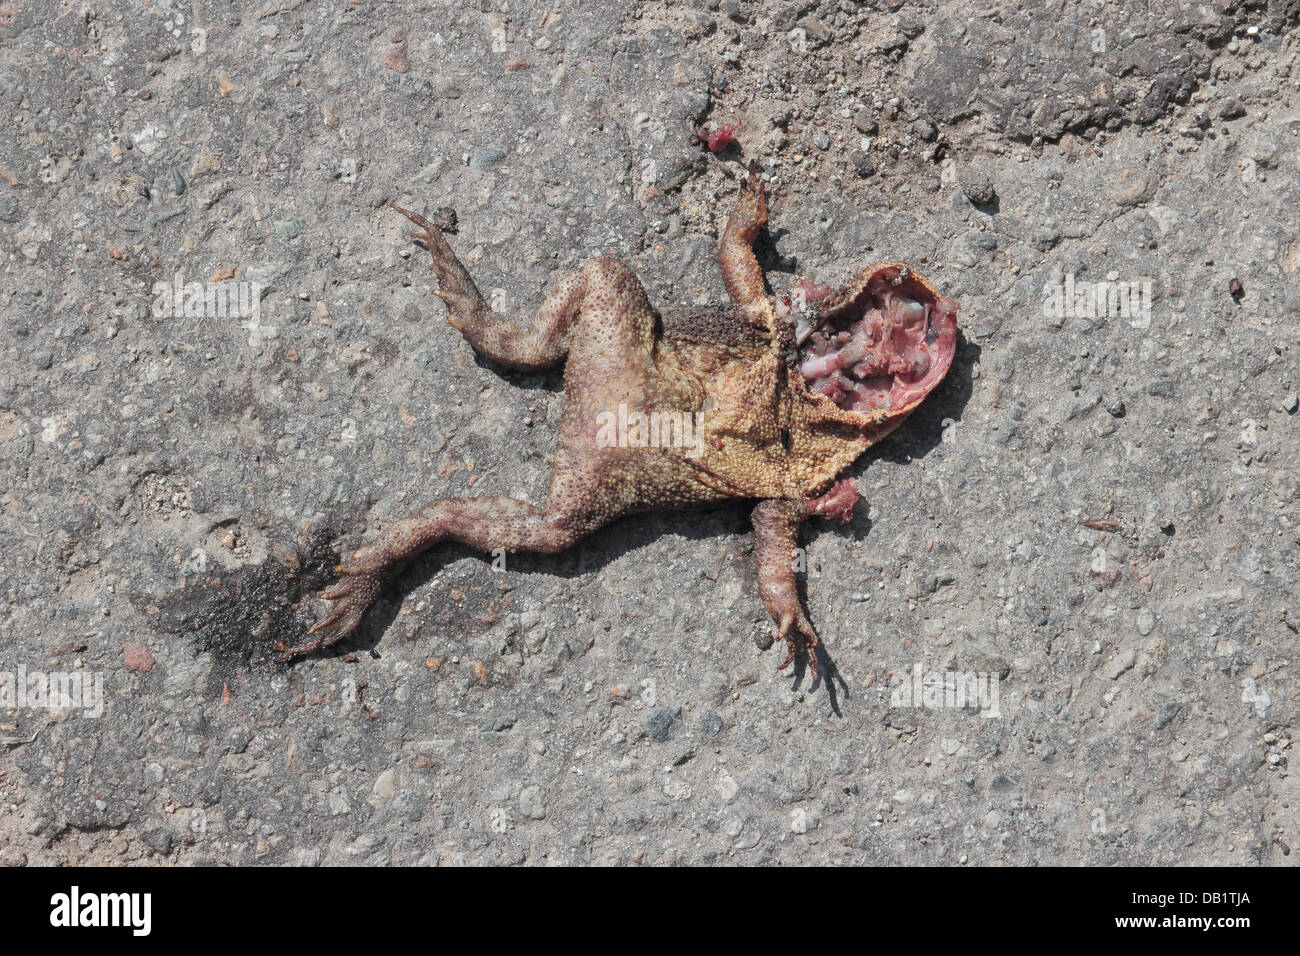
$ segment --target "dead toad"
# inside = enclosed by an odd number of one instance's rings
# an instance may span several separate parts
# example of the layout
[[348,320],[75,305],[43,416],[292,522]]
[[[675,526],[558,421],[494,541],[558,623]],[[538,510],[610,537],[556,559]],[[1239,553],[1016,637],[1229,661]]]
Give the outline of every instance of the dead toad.
[[798,598],[794,556],[800,524],[811,514],[848,521],[859,495],[853,479],[835,480],[862,453],[897,427],[944,378],[955,354],[957,305],[902,262],[870,265],[836,292],[804,279],[790,301],[769,296],[751,244],[767,219],[764,184],[751,167],[721,241],[719,260],[731,306],[655,309],[631,268],[611,258],[595,258],[560,280],[527,329],[492,311],[440,231],[423,216],[392,206],[425,231],[415,236],[430,252],[449,321],[478,353],[514,370],[537,371],[563,363],[565,399],[545,507],[506,497],[442,498],[390,526],[337,570],[341,580],[321,593],[333,606],[289,657],[336,643],[355,629],[387,580],[427,548],[449,539],[483,550],[559,552],[619,516],[641,511],[709,504],[731,499],[757,499],[752,515],[760,597],[789,650],[782,668],[804,647],[815,678],[817,637]]

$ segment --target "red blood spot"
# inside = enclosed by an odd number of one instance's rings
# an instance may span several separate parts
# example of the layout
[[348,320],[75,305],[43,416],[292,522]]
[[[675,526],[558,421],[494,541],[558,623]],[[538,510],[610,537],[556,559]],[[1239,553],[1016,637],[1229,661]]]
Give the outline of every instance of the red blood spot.
[[702,128],[696,132],[696,140],[705,144],[709,151],[716,153],[725,149],[735,139],[735,132],[742,126],[741,122],[727,125],[722,125],[710,133],[708,126]]
[[153,669],[155,660],[146,647],[142,644],[136,644],[122,645],[124,662],[128,668],[147,673]]
[[507,59],[504,64],[506,71],[515,71],[530,68],[531,64],[524,60],[520,59]]
[[828,519],[846,522],[851,519],[855,506],[860,497],[857,482],[853,479],[843,479],[835,484],[829,491],[817,498],[806,501],[809,515],[819,515]]

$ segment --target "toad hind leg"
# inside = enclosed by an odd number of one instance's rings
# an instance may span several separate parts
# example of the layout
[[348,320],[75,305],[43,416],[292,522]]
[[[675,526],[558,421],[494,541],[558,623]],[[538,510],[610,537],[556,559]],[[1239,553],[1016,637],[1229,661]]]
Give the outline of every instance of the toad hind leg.
[[447,321],[459,331],[477,352],[508,367],[523,371],[539,371],[560,364],[568,352],[569,334],[580,309],[585,284],[582,271],[576,271],[565,276],[546,298],[529,328],[523,328],[491,309],[440,230],[422,215],[390,203],[391,207],[425,231],[413,235],[432,255],[431,271],[436,274],[440,288],[433,292],[447,304]]
[[286,659],[334,644],[355,630],[387,580],[401,571],[420,553],[443,540],[454,540],[482,550],[528,551],[551,553],[564,550],[602,522],[574,518],[550,507],[542,510],[520,500],[504,497],[438,499],[386,529],[375,541],[355,552],[349,562],[336,568],[341,580],[319,595],[334,603],[329,613],[308,631],[308,640],[285,651]]

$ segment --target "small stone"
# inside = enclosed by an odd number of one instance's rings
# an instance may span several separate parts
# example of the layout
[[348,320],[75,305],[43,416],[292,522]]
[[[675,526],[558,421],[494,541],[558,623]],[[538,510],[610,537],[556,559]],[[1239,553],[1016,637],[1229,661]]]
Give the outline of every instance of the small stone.
[[914,122],[911,127],[914,134],[923,141],[930,142],[934,140],[937,136],[937,130],[934,124],[926,120],[922,119]]
[[867,154],[861,150],[857,149],[850,151],[848,158],[858,176],[865,178],[869,177],[875,173],[875,167],[871,162]]
[[391,70],[400,74],[406,74],[409,70],[409,62],[406,51],[406,44],[403,42],[392,45],[384,56],[384,64]]
[[1116,394],[1109,397],[1105,400],[1105,409],[1113,417],[1120,418],[1124,416],[1126,410],[1125,403],[1119,395]]
[[871,111],[864,107],[858,110],[854,117],[854,125],[857,130],[865,134],[870,135],[877,133],[880,126]]
[[1155,727],[1157,730],[1162,729],[1170,723],[1177,715],[1181,711],[1182,703],[1170,701],[1162,704],[1158,712]]
[[155,664],[155,660],[147,648],[142,644],[137,643],[122,646],[122,650],[124,662],[128,668],[146,673],[151,672]]
[[1174,394],[1174,389],[1172,381],[1168,379],[1160,379],[1149,384],[1146,390],[1148,395],[1155,397],[1172,398]]
[[1155,614],[1149,609],[1144,609],[1139,611],[1137,618],[1137,628],[1139,633],[1143,636],[1149,635],[1154,628],[1155,624]]
[[714,710],[705,710],[698,715],[697,724],[700,732],[709,737],[715,737],[722,733],[724,726],[724,722],[721,717]]
[[830,136],[824,131],[818,131],[814,137],[814,144],[818,149],[827,150],[831,144]]
[[808,38],[818,41],[825,41],[831,38],[832,32],[823,21],[814,17],[806,17],[796,22],[796,27],[803,30]]
[[1290,414],[1294,414],[1300,406],[1300,396],[1295,392],[1290,392],[1283,400],[1282,404],[1283,410]]
[[373,795],[377,801],[387,802],[393,798],[395,791],[396,770],[390,768],[379,775],[374,784],[372,790]]
[[1033,231],[1031,241],[1035,247],[1044,252],[1049,251],[1057,245],[1063,237],[1063,232],[1058,224],[1049,221]]
[[482,170],[491,167],[505,158],[505,152],[497,147],[485,146],[476,149],[470,163],[470,167],[476,170]]
[[1257,132],[1246,142],[1244,150],[1249,159],[1266,169],[1275,167],[1278,154],[1278,144],[1275,138],[1265,133]]
[[667,740],[673,723],[680,713],[679,709],[668,707],[661,707],[654,711],[645,718],[645,723],[650,735],[655,741],[662,742]]
[[1126,651],[1121,652],[1111,659],[1106,669],[1106,676],[1112,680],[1116,680],[1135,665],[1136,659],[1136,651],[1130,648]]
[[139,832],[142,839],[150,848],[160,855],[167,855],[171,851],[174,839],[170,830],[167,826],[159,821],[150,821],[140,828]]
[[925,22],[918,14],[905,11],[899,15],[897,21],[898,27],[905,37],[913,40],[925,31]]
[[[1086,416],[1102,399],[1101,393],[1093,393],[1080,397],[1072,406],[1065,420],[1069,421]],[[1079,387],[1079,383],[1070,384],[1071,389]]]
[[961,164],[958,170],[958,182],[964,194],[973,205],[982,206],[989,204],[996,198],[996,190],[991,176],[982,168],[965,164]]
[[1221,119],[1228,120],[1238,118],[1245,115],[1246,111],[1240,100],[1235,97],[1228,97],[1219,106],[1218,114]]
[[458,218],[455,208],[448,206],[442,206],[431,213],[428,217],[435,226],[444,232],[455,234],[458,228]]
[[712,18],[705,14],[701,13],[694,18],[694,31],[697,36],[711,36],[717,29],[717,25]]
[[286,220],[280,220],[273,223],[273,230],[274,234],[281,238],[288,240],[296,239],[305,227],[304,221],[300,219],[288,219]]
[[540,788],[536,786],[529,786],[522,790],[518,798],[518,805],[520,813],[529,819],[538,820],[545,818],[546,812]]
[[718,794],[724,802],[730,802],[738,794],[740,789],[739,785],[734,778],[724,769],[719,771],[718,780],[716,786]]

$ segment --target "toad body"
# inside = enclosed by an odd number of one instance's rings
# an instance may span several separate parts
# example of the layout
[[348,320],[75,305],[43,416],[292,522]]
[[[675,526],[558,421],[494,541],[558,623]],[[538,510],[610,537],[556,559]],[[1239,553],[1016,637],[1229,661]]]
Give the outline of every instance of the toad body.
[[387,528],[337,569],[339,580],[320,594],[333,606],[289,656],[331,645],[355,630],[385,583],[421,552],[449,538],[481,550],[557,552],[624,514],[746,499],[755,501],[752,514],[760,597],[788,651],[782,669],[803,649],[815,678],[818,639],[801,606],[796,587],[795,552],[800,524],[811,515],[848,521],[859,495],[854,481],[838,478],[864,451],[897,427],[946,375],[955,351],[957,305],[901,262],[870,265],[837,291],[803,280],[786,300],[768,295],[752,243],[767,219],[764,185],[751,166],[721,240],[719,258],[730,306],[655,309],[631,268],[611,258],[595,258],[558,281],[527,328],[490,309],[440,230],[419,214],[393,206],[423,230],[414,237],[429,250],[449,321],[478,353],[510,368],[532,372],[563,364],[565,398],[547,500],[542,507],[508,497],[439,498]]

